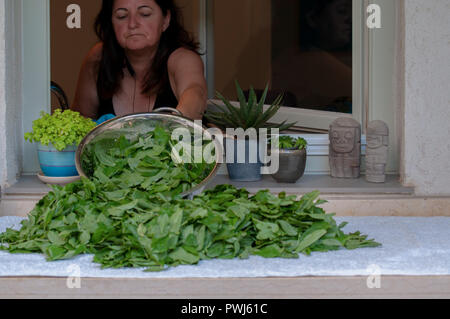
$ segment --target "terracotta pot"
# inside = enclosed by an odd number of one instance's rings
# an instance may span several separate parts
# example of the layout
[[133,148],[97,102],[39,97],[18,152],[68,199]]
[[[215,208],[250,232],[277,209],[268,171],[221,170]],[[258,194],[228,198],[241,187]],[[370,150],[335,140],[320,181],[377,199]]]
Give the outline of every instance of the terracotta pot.
[[279,171],[271,176],[278,182],[283,183],[294,183],[298,181],[303,175],[305,170],[307,155],[306,149],[299,150],[297,149],[292,150],[290,149],[279,149]]

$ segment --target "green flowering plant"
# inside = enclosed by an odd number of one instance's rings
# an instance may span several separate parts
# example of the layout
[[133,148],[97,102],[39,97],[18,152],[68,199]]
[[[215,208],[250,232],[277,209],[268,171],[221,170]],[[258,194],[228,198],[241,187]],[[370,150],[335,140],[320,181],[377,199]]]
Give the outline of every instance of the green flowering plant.
[[279,136],[278,145],[276,145],[278,149],[296,149],[301,150],[306,148],[307,146],[307,141],[303,138],[302,137],[294,138],[290,136]]
[[30,142],[38,142],[47,146],[50,142],[59,151],[60,151],[73,144],[78,145],[81,141],[96,125],[96,123],[90,119],[83,116],[77,112],[69,110],[62,111],[61,109],[56,109],[52,115],[42,111],[40,114],[42,116],[33,122],[32,131],[25,133],[24,138]]

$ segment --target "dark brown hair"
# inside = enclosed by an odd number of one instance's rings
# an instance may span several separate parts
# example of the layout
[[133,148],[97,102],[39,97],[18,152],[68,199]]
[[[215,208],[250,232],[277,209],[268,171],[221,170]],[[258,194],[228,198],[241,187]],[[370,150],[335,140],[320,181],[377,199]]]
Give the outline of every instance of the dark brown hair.
[[[102,56],[98,68],[97,88],[100,99],[110,99],[117,92],[119,84],[119,80],[124,77],[123,68],[127,67],[133,76],[134,72],[126,57],[124,49],[118,43],[114,30],[112,20],[112,13],[114,0],[103,0],[101,9],[95,21],[95,31],[99,39],[103,44]],[[182,17],[179,8],[177,8],[173,0],[154,0],[161,9],[165,17],[170,11],[171,17],[170,24],[166,31],[162,33],[159,45],[150,70],[147,73],[145,77],[145,85],[142,92],[148,94],[153,93],[157,93],[169,83],[167,71],[167,62],[169,57],[172,52],[181,47],[186,48],[198,53],[199,45],[193,38],[184,28],[182,24]]]

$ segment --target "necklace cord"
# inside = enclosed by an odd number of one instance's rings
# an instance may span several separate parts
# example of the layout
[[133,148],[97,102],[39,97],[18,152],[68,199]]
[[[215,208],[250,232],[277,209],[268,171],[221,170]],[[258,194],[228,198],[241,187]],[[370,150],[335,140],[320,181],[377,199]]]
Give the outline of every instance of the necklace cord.
[[[132,103],[133,109],[133,115],[135,112],[135,105],[136,91],[137,81],[135,77],[134,78],[134,89],[132,102],[133,104]],[[147,112],[150,112],[150,96],[148,96]]]

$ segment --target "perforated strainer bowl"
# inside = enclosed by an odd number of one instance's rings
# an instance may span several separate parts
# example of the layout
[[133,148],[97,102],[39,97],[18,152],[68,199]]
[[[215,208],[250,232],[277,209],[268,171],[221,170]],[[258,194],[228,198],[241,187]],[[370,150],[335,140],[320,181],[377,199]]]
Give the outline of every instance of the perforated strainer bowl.
[[[222,150],[221,145],[217,140],[212,138],[211,134],[202,126],[187,118],[183,117],[181,113],[177,110],[172,108],[161,108],[156,111],[151,113],[139,113],[115,118],[105,122],[95,128],[82,140],[77,149],[76,154],[76,168],[80,176],[90,178],[85,172],[85,168],[83,168],[83,154],[89,144],[98,142],[104,139],[114,139],[124,135],[128,139],[132,140],[136,137],[154,130],[155,126],[161,126],[171,131],[178,128],[187,128],[191,134],[202,132],[205,138],[213,141],[215,149],[215,164],[209,175],[193,188],[181,194],[182,197],[192,198],[203,191],[205,187],[215,176],[220,166],[220,159],[222,155]],[[168,112],[177,113],[175,115],[162,112]]]

